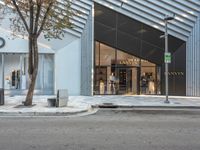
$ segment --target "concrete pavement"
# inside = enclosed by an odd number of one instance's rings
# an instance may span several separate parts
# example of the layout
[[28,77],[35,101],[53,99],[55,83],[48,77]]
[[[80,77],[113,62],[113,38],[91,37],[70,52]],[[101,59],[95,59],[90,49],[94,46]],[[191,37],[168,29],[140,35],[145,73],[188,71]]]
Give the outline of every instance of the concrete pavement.
[[33,117],[29,118],[19,117],[8,117],[0,118],[0,150],[199,150],[200,148],[200,141],[199,143],[200,135],[200,117],[196,115],[162,115],[158,114],[154,115],[148,114],[134,114],[130,112],[116,114],[102,110],[97,112],[96,114],[83,117],[72,117],[68,118],[64,117]]
[[0,116],[64,116],[75,115],[83,113],[90,112],[91,111],[91,107],[88,105],[80,105],[82,106],[75,105],[71,105],[70,102],[69,102],[67,107],[49,107],[47,102],[47,98],[51,98],[56,96],[34,96],[33,101],[33,106],[27,107],[22,105],[22,102],[25,100],[25,96],[11,96],[13,97],[6,96],[5,99],[5,104],[0,106]]
[[165,96],[144,95],[135,96],[117,95],[111,96],[70,96],[69,99],[68,106],[59,108],[55,107],[48,107],[47,98],[55,96],[34,96],[33,102],[34,106],[30,107],[25,107],[21,105],[25,98],[25,96],[16,96],[12,97],[6,96],[5,99],[5,105],[0,106],[0,116],[11,115],[17,115],[40,116],[42,115],[47,116],[51,116],[60,115],[65,116],[83,113],[89,112],[93,112],[92,106],[97,108],[100,106],[110,107],[129,108],[133,108],[137,111],[140,110],[144,111],[145,110],[154,110],[175,109],[173,110],[181,109],[200,110],[200,97],[190,97],[170,96],[169,99],[170,103],[168,104],[164,103]]

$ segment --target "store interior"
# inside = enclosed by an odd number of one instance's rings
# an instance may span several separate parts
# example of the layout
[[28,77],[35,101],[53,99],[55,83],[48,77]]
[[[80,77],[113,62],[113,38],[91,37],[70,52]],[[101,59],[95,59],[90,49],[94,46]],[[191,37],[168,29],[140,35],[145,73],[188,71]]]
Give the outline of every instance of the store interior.
[[160,67],[157,65],[148,61],[129,54],[120,50],[111,47],[102,43],[95,41],[95,69],[94,94],[106,95],[107,94],[118,95],[116,94],[123,95],[148,94],[160,94]]
[[[126,94],[130,95],[139,94],[165,94],[165,71],[164,58],[165,44],[164,40],[159,37],[164,34],[162,31],[130,17],[117,12],[112,9],[103,6],[99,4],[95,3],[94,8],[94,39],[95,43],[94,54],[95,63],[94,84],[94,94]],[[179,72],[180,70],[185,73],[186,67],[186,61],[185,57],[186,51],[185,42],[173,36],[169,35],[168,37],[169,47],[169,51],[172,56],[172,62],[169,66],[169,72]],[[186,75],[182,76],[169,76],[169,93],[173,95],[185,95],[186,79]],[[115,82],[111,82],[110,79],[115,79]]]
[[[28,70],[28,56],[29,55],[20,53],[21,54],[13,53],[4,53],[0,54],[0,69],[1,73],[0,78],[0,86],[5,89],[5,94],[11,95],[18,94],[25,94],[28,88],[29,83]],[[35,88],[35,93],[38,94],[51,94],[53,93],[54,85],[54,74],[54,56],[51,54],[39,54],[39,62],[38,71]]]

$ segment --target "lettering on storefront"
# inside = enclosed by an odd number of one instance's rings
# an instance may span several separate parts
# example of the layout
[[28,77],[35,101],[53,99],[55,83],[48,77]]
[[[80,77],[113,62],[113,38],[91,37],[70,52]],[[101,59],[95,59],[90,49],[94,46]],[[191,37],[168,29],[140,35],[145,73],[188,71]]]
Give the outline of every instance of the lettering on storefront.
[[[140,61],[140,59],[134,58],[136,59],[133,59],[121,60],[120,59],[119,64],[130,65],[135,65],[139,63]],[[146,60],[141,60],[142,63],[143,62],[149,62]]]
[[184,72],[179,72],[173,71],[175,72],[168,72],[168,75],[171,76],[184,76]]

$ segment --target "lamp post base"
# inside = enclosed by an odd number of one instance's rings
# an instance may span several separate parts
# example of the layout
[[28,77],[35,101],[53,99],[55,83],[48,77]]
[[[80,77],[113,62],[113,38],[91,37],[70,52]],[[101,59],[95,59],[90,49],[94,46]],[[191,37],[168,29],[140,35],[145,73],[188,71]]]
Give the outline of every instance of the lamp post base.
[[165,100],[164,103],[169,104],[171,102],[169,100]]

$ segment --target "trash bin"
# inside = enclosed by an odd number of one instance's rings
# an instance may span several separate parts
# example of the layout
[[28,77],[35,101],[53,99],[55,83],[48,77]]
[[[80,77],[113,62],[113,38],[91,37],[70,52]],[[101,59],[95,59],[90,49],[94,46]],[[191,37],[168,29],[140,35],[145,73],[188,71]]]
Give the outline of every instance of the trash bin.
[[4,89],[2,88],[0,88],[0,105],[4,105]]

